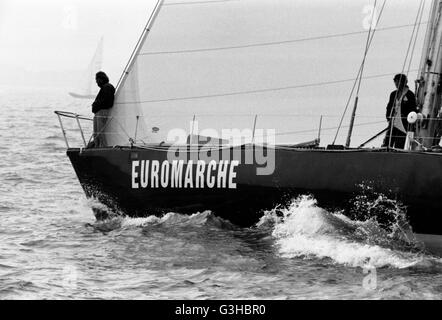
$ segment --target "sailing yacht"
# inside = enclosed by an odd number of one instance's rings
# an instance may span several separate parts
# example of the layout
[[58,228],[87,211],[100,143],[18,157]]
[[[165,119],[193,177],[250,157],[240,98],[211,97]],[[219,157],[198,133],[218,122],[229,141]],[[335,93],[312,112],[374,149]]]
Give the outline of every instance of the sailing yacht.
[[80,89],[76,92],[68,92],[71,97],[82,99],[95,99],[97,92],[96,84],[92,81],[95,79],[95,74],[102,69],[103,53],[103,37],[101,37],[95,52],[89,64],[87,69],[84,73],[84,76],[82,77],[82,81],[79,87]]
[[[406,149],[351,146],[359,98],[356,90],[364,78],[378,79],[386,76],[392,79],[397,70],[377,76],[364,76],[364,70],[377,29],[373,26],[363,32],[353,32],[365,36],[362,61],[354,59],[358,70],[352,93],[356,92],[346,144],[340,145],[333,141],[321,146],[325,130],[322,120],[308,123],[302,116],[284,114],[277,106],[285,104],[292,108],[296,103],[305,104],[319,93],[315,85],[321,85],[321,91],[328,99],[325,107],[337,109],[330,104],[340,91],[327,86],[352,83],[346,79],[287,86],[281,85],[270,88],[244,88],[244,84],[253,85],[258,78],[273,81],[288,80],[281,75],[293,66],[305,71],[306,80],[315,70],[318,76],[333,70],[351,70],[348,62],[353,57],[331,52],[336,63],[327,65],[327,70],[305,67],[306,61],[324,56],[324,46],[292,56],[283,52],[282,47],[312,40],[306,39],[271,41],[271,37],[293,31],[277,24],[292,21],[290,7],[295,1],[206,1],[169,3],[158,0],[117,86],[116,98],[106,128],[107,148],[68,148],[67,153],[86,195],[97,199],[112,210],[130,216],[161,215],[171,211],[191,214],[205,209],[240,226],[251,226],[259,220],[263,211],[285,203],[299,194],[312,194],[321,206],[342,206],[361,193],[361,185],[376,195],[384,195],[403,204],[414,233],[429,236],[442,235],[442,154],[438,149],[437,124],[441,117],[440,110],[442,95],[439,87],[442,70],[442,58],[439,54],[442,38],[442,0],[432,0],[419,71],[416,92],[421,113],[409,116],[414,125]],[[413,29],[409,49],[414,47],[423,21],[425,2],[421,0],[415,22],[410,26],[385,27],[384,31]],[[282,129],[284,120],[289,120],[288,128],[298,133],[309,132],[309,141],[279,142],[277,138],[291,134]],[[267,37],[265,41],[231,44],[232,37],[245,30],[255,30],[245,34],[253,40],[258,36]],[[264,130],[265,116],[255,111],[262,104],[271,105],[275,113],[267,115],[269,119]],[[184,28],[181,36],[165,37],[164,30],[178,30],[170,24]],[[340,42],[344,34],[313,38]],[[252,24],[246,17],[255,13],[260,24]],[[312,90],[307,96],[292,92],[298,89]],[[380,17],[386,2],[377,1]],[[382,130],[387,124],[384,117],[378,124]],[[212,90],[222,82],[224,91]],[[356,46],[352,46],[341,47],[344,52]],[[96,212],[98,218],[106,215],[102,212]],[[260,53],[246,50],[260,48]],[[412,63],[407,59],[403,69]],[[243,98],[253,96],[253,101]],[[195,41],[199,46],[191,47]]]

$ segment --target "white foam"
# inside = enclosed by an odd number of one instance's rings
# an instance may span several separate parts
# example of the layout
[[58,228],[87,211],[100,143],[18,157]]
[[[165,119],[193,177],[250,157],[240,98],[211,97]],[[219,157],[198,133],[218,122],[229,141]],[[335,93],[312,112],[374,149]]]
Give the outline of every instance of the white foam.
[[101,203],[98,199],[92,197],[92,198],[83,199],[81,202],[85,209],[96,209],[101,210],[109,214],[109,217],[100,223],[109,223],[114,224],[119,223],[122,228],[133,227],[142,227],[155,224],[172,225],[178,225],[182,226],[189,225],[195,225],[193,226],[204,225],[210,223],[216,226],[222,227],[230,224],[222,219],[215,216],[211,211],[197,212],[191,215],[182,214],[171,212],[167,213],[160,217],[159,216],[151,215],[147,212],[145,217],[130,217],[122,215],[118,212],[114,212],[105,205]]
[[110,210],[107,206],[103,204],[96,198],[94,197],[90,197],[92,198],[87,198],[85,203],[87,207],[88,207],[92,209],[97,209],[102,210],[106,212],[110,212]]
[[284,218],[276,222],[272,234],[275,238],[282,256],[291,258],[296,257],[307,257],[328,258],[337,263],[355,267],[385,267],[406,268],[421,262],[423,257],[413,252],[401,252],[382,247],[378,245],[371,245],[355,240],[352,235],[360,223],[352,221],[340,214],[333,214],[319,207],[314,199],[305,195],[293,201],[289,209],[283,210]]
[[390,266],[398,268],[406,268],[414,265],[421,261],[421,259],[413,259],[412,254],[407,258],[402,258],[389,249],[382,248],[378,246],[363,245],[363,244],[348,242],[330,237],[325,236],[321,237],[313,238],[300,235],[291,235],[293,236],[277,240],[280,247],[280,252],[283,256],[291,258],[295,257],[312,256],[319,258],[329,258],[338,263],[354,267],[383,267]]
[[160,222],[161,218],[154,216],[149,216],[147,217],[137,218],[133,218],[127,217],[123,218],[121,225],[123,227],[143,227],[147,225],[156,223]]
[[135,218],[125,217],[122,222],[122,227],[136,226],[140,226],[142,227],[153,224],[174,225],[184,226],[189,225],[193,226],[206,225],[209,221],[215,225],[219,225],[224,222],[222,219],[215,217],[211,211],[205,211],[203,212],[198,212],[191,215],[180,214],[178,213],[170,212],[166,214],[161,217],[154,216],[150,216],[143,218]]

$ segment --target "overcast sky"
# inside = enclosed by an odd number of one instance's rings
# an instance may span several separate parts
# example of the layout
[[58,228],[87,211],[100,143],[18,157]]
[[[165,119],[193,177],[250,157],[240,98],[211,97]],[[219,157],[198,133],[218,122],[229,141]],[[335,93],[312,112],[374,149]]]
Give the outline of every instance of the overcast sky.
[[[126,62],[154,5],[155,0],[26,0],[0,0],[0,66],[3,71],[3,76],[16,70],[35,71],[50,71],[83,70],[89,62],[102,35],[105,39],[104,67],[116,77]],[[281,17],[285,24],[278,24],[273,20],[266,20],[266,12],[256,14],[263,3],[283,4],[287,5],[287,1],[269,0],[258,0],[254,1],[245,1],[250,8],[251,15],[244,18],[244,22],[254,25],[250,20],[259,19],[263,28],[254,33],[245,33],[251,29],[241,29],[241,25],[230,25],[231,30],[239,30],[230,40],[235,43],[239,41],[248,42],[264,39],[259,35],[267,29],[285,28],[286,32],[279,32],[280,39],[271,40],[283,40],[290,36],[311,36],[337,32],[362,30],[362,24],[367,15],[364,9],[367,5],[374,4],[373,0],[295,0],[289,1],[296,10],[287,11],[294,14],[303,13],[292,17]],[[418,4],[418,0],[388,0],[384,26],[412,22]],[[173,11],[179,21],[186,23],[179,16],[179,6]],[[191,2],[190,0],[168,0],[164,3]],[[228,25],[228,17],[219,17],[220,21]],[[170,43],[179,46],[180,42],[175,39],[170,39]],[[299,17],[304,18],[300,24]],[[286,25],[290,20],[292,25]]]
[[128,1],[110,0],[0,0],[0,66],[3,71],[3,75],[22,70],[35,72],[83,70],[90,61],[101,36],[104,36],[104,67],[116,76],[126,62],[152,9],[151,5],[153,1],[132,0]]

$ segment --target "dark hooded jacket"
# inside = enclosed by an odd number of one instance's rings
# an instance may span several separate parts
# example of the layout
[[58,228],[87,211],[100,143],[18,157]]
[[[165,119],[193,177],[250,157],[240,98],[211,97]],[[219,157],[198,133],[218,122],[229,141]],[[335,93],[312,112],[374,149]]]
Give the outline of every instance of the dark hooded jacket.
[[[409,113],[413,111],[418,113],[415,95],[412,91],[408,90],[405,96],[402,101],[401,106],[401,116],[404,128],[408,128],[408,123],[407,118]],[[395,115],[395,100],[397,97],[397,89],[391,93],[389,101],[387,106],[386,113],[386,117],[389,122]]]
[[101,88],[95,100],[92,105],[92,111],[94,114],[103,109],[109,109],[113,107],[115,91],[115,89],[112,84],[108,83],[105,83]]

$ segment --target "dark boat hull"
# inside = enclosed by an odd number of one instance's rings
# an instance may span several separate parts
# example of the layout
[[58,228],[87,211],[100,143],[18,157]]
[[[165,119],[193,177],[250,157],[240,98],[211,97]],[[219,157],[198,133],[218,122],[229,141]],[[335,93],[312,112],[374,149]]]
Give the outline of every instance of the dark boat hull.
[[[158,161],[160,164],[168,160],[167,148],[106,148],[102,149],[69,149],[67,152],[87,197],[95,197],[107,206],[130,216],[160,215],[167,212],[194,213],[198,211],[209,210],[239,226],[250,226],[258,221],[264,210],[273,208],[279,204],[285,204],[295,195],[308,193],[314,195],[321,206],[341,206],[361,192],[361,184],[371,187],[373,191],[378,192],[399,200],[407,206],[407,214],[414,232],[419,233],[442,235],[442,154],[433,153],[401,152],[381,150],[335,150],[282,148],[270,149],[274,152],[274,172],[269,175],[257,175],[257,168],[264,166],[257,163],[239,164],[228,172],[226,187],[209,187],[201,185],[197,187],[195,169],[191,173],[191,179],[186,186],[171,185],[170,181],[165,181],[165,188],[159,180],[156,187],[142,187],[140,173],[141,160]],[[231,149],[228,157],[220,158],[224,161],[244,160],[247,155],[257,151],[270,151],[261,147],[244,146]],[[158,180],[170,179],[170,174],[163,177],[159,173]],[[214,169],[215,174],[213,179],[219,179]],[[184,174],[179,178],[185,180]]]

